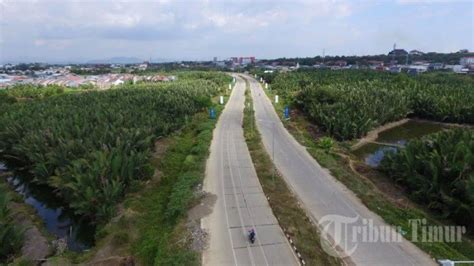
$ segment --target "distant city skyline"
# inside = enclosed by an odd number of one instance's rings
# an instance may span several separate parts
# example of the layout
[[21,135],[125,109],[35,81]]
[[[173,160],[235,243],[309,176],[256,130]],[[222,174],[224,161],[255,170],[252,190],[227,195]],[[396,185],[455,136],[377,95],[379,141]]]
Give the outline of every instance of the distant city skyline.
[[0,0],[0,63],[12,62],[83,63],[93,60],[102,60],[117,57],[125,57],[156,61],[201,60],[225,59],[235,56],[254,56],[258,58],[311,57],[322,55],[324,49],[326,55],[364,55],[387,54],[397,42],[397,48],[427,52],[454,52],[464,49],[474,50],[474,1],[425,1],[421,0],[343,1],[320,0],[314,1],[216,1],[208,0],[186,1],[140,1],[120,2],[108,0],[98,1],[64,1],[52,0],[16,1]]

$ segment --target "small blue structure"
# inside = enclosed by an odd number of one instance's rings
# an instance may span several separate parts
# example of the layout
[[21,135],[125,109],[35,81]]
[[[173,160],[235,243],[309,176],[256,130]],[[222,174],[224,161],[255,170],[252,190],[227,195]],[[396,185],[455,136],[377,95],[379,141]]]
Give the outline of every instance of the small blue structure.
[[211,119],[215,119],[216,116],[214,107],[211,107],[209,111],[209,114]]
[[285,105],[284,114],[285,119],[289,119],[289,108],[290,107],[286,106]]

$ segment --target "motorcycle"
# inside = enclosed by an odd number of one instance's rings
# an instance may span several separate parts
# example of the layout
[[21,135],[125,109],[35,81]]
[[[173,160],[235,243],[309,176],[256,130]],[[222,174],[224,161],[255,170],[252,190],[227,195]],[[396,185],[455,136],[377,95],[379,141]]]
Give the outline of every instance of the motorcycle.
[[255,241],[255,237],[256,235],[254,229],[251,229],[249,232],[249,241],[253,244]]

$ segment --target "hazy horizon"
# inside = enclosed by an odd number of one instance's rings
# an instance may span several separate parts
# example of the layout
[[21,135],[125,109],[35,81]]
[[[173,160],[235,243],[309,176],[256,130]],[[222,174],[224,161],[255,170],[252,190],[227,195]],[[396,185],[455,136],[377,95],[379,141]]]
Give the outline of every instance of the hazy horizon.
[[117,57],[131,57],[155,61],[210,60],[214,57],[224,59],[234,56],[252,56],[265,59],[285,57],[313,57],[322,54],[324,49],[326,55],[365,55],[386,54],[396,42],[398,48],[409,50],[415,49],[427,52],[455,52],[461,49],[474,50],[474,1],[429,1],[415,0],[381,1],[256,1],[213,1],[209,0],[189,1],[149,1],[119,2],[105,0],[94,2],[72,1],[12,1],[0,0],[0,62],[44,62],[49,63],[72,62],[83,63],[93,60],[102,60]]

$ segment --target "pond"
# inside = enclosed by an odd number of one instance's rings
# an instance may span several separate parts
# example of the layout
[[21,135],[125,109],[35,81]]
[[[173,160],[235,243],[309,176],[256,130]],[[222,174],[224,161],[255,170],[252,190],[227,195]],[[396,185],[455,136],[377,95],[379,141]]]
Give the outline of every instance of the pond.
[[[438,132],[444,129],[450,128],[450,126],[427,121],[413,120],[409,120],[409,121],[399,126],[387,130],[380,133],[375,141],[376,143],[368,143],[353,151],[353,154],[362,160],[368,165],[372,167],[377,167],[380,163],[387,152],[395,151],[399,150],[397,146],[404,146],[408,140],[422,137],[422,136]],[[392,146],[379,144],[382,143],[392,144]]]
[[[15,172],[12,175],[5,178],[15,191],[23,197],[25,203],[34,208],[39,218],[42,220],[45,227],[48,232],[58,238],[65,238],[68,245],[68,249],[74,251],[82,251],[88,249],[93,246],[94,242],[95,227],[86,219],[76,216],[72,211],[65,207],[61,200],[52,192],[50,187],[44,185],[40,185],[29,182],[28,174],[19,172]],[[7,172],[8,168],[6,165],[0,162],[0,172]]]

